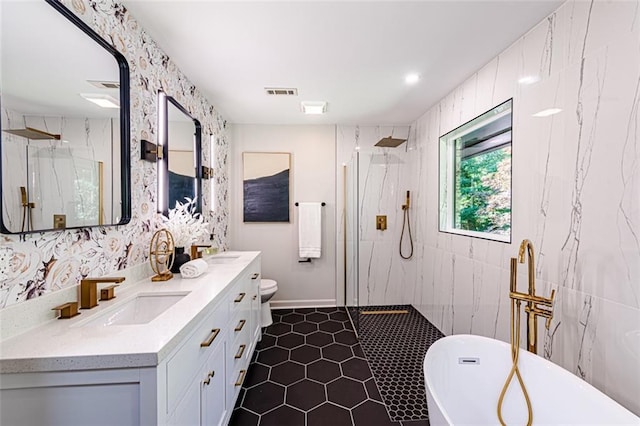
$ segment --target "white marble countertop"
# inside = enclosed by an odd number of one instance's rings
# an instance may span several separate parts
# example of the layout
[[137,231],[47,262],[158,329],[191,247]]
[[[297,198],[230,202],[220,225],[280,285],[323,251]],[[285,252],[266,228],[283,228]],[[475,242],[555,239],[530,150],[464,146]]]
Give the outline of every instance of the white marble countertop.
[[[148,278],[127,286],[120,291],[116,290],[116,298],[108,301],[99,301],[99,306],[89,310],[80,310],[81,314],[71,319],[53,320],[24,333],[0,342],[0,373],[13,373],[143,367],[157,366],[191,330],[190,324],[196,325],[223,298],[232,283],[260,253],[256,252],[226,252],[211,257],[240,256],[231,263],[210,264],[206,273],[195,279],[182,279],[179,274],[174,274],[174,278],[165,282],[153,282]],[[119,303],[127,301],[140,293],[161,293],[166,292],[190,292],[149,323],[132,325],[83,325],[89,319],[94,318]]]

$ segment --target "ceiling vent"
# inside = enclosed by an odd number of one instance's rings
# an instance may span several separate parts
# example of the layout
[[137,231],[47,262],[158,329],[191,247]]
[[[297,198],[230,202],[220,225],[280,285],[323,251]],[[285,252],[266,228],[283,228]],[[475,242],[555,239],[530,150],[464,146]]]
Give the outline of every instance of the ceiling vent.
[[265,91],[267,95],[288,96],[296,96],[299,94],[298,93],[297,89],[293,88],[278,88],[266,87]]
[[119,82],[111,81],[94,81],[88,80],[87,82],[96,87],[102,89],[118,89],[121,87],[120,86]]

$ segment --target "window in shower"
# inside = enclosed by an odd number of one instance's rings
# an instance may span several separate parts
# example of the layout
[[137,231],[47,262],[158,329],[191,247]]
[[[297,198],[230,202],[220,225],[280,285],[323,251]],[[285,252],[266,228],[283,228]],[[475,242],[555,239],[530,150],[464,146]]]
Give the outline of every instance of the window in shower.
[[440,190],[439,209],[440,231],[506,242],[511,242],[511,157],[512,135],[512,98],[448,133],[440,137]]

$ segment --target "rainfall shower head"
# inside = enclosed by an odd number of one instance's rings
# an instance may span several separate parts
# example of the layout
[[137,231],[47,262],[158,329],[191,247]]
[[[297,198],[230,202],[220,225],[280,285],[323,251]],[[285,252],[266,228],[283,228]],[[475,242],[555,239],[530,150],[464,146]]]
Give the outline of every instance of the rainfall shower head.
[[384,137],[386,138],[382,138],[379,142],[374,145],[377,147],[389,147],[393,148],[397,147],[403,143],[408,139],[402,139],[390,137]]

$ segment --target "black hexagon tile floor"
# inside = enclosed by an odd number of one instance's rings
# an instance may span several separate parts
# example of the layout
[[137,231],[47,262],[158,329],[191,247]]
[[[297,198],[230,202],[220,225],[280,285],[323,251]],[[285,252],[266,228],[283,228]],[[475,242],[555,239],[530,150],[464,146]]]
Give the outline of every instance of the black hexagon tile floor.
[[[404,420],[392,421],[367,359],[344,308],[307,308],[297,309],[273,310],[274,323],[264,330],[263,336],[255,352],[230,422],[234,426],[344,426],[429,426],[425,416],[416,421],[412,411]],[[419,397],[410,384],[403,397],[396,393],[389,401],[396,404],[404,399]],[[371,348],[382,348],[377,342]],[[361,326],[368,323],[361,320]],[[424,386],[421,393],[424,399]]]
[[[351,316],[357,316],[358,332],[361,345],[371,368],[383,400],[392,420],[419,420],[428,418],[423,369],[424,357],[429,346],[444,335],[415,309],[409,305],[400,305],[396,306],[369,306],[350,311]],[[367,312],[407,312],[401,313],[375,315],[367,314]]]

